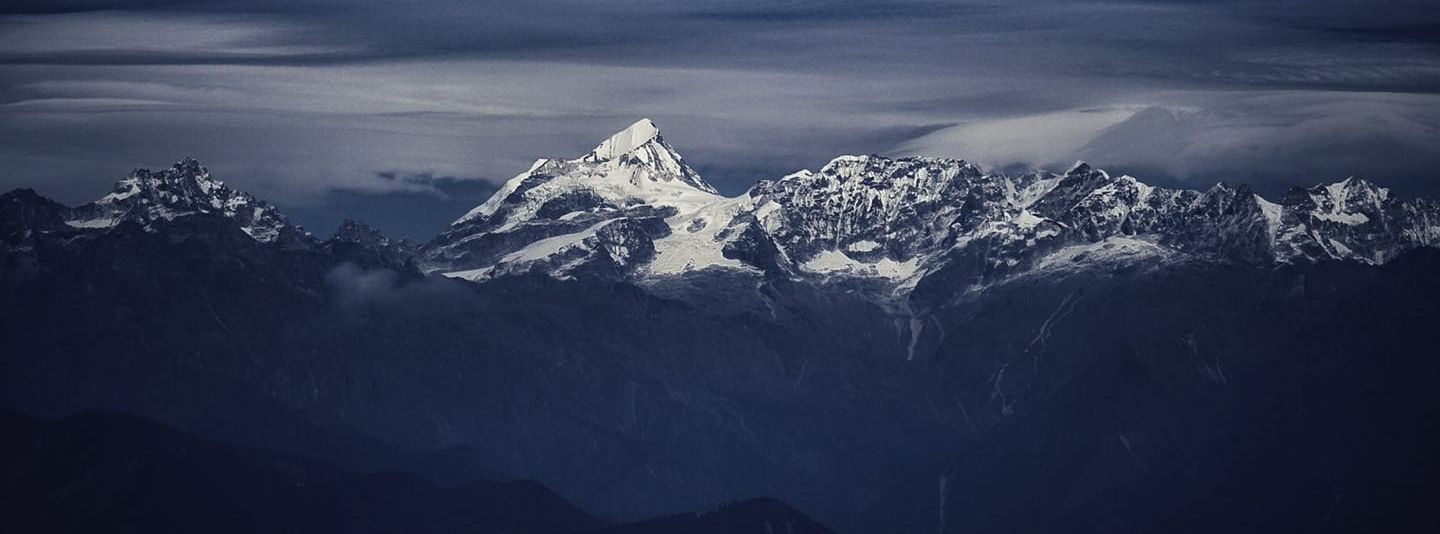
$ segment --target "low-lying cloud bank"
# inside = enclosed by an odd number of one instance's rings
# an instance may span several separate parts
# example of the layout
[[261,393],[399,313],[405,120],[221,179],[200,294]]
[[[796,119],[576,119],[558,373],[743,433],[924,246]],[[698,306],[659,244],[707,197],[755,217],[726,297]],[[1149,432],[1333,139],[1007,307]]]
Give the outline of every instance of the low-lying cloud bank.
[[331,270],[325,277],[325,282],[332,290],[332,301],[337,311],[343,316],[356,317],[375,312],[451,316],[465,310],[481,306],[481,298],[463,282],[441,277],[405,277],[391,269],[365,269],[352,263],[344,263]]

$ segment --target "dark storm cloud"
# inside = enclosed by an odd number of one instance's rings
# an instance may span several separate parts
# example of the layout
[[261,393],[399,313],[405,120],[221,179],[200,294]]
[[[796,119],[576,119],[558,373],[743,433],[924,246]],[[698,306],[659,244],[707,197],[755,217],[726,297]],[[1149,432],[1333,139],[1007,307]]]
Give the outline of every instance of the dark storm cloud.
[[1440,194],[1434,171],[1440,98],[1440,14],[1426,2],[1292,1],[908,1],[660,2],[388,0],[200,1],[21,0],[0,6],[0,153],[9,171],[0,186],[31,186],[73,204],[93,198],[132,166],[163,166],[185,155],[201,157],[222,179],[276,201],[318,232],[347,217],[375,220],[381,228],[422,239],[539,157],[574,157],[639,117],[652,117],[692,164],[725,191],[736,194],[755,181],[822,164],[839,153],[916,153],[961,157],[996,167],[1064,165],[1074,157],[1186,184],[1239,178],[1268,188],[1359,173],[1409,192]]

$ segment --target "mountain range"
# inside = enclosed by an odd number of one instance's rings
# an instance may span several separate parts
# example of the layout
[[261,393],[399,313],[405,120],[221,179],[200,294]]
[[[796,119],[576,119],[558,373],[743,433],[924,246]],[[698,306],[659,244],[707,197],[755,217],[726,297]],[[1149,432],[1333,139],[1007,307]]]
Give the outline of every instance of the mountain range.
[[[1440,205],[1430,199],[1393,199],[1389,190],[1355,177],[1306,189],[1296,188],[1272,203],[1244,186],[1216,185],[1205,191],[1156,188],[1127,175],[1117,177],[1079,161],[1063,174],[1039,171],[1016,175],[989,173],[963,160],[840,155],[818,171],[806,170],[758,183],[738,197],[723,197],[694,170],[648,119],[641,119],[576,159],[540,159],[424,247],[407,244],[398,251],[427,273],[475,281],[533,272],[556,278],[601,277],[654,286],[695,273],[716,272],[754,277],[783,276],[818,284],[859,280],[901,300],[932,274],[961,270],[970,290],[1081,255],[1099,261],[1146,256],[1168,262],[1200,258],[1261,266],[1341,260],[1380,265],[1416,248],[1440,246]],[[193,215],[220,215],[260,243],[304,239],[305,233],[270,204],[215,180],[198,161],[188,158],[163,171],[135,170],[98,201],[74,208],[52,206],[55,219],[76,230],[109,230],[126,221],[145,225]],[[390,241],[359,223],[349,222],[337,231],[337,238],[387,250]],[[29,193],[15,192],[11,203]]]
[[[0,329],[8,350],[0,362],[0,405],[51,418],[96,409],[138,414],[215,444],[325,460],[342,472],[406,472],[443,487],[479,479],[532,479],[598,517],[636,521],[761,496],[778,498],[845,532],[1336,531],[1437,528],[1430,449],[1440,444],[1440,410],[1427,392],[1440,374],[1440,339],[1429,332],[1440,313],[1440,205],[1428,199],[1403,199],[1358,177],[1292,191],[1274,200],[1226,183],[1201,191],[1160,188],[1078,162],[1065,172],[996,173],[953,159],[840,156],[819,169],[759,182],[736,198],[719,195],[648,120],[640,120],[575,159],[541,159],[426,244],[392,240],[356,221],[323,240],[308,234],[273,206],[216,180],[194,159],[157,172],[135,170],[94,203],[70,208],[23,189],[0,196]],[[642,531],[681,531],[672,514]],[[775,503],[758,507],[787,518],[789,507]]]
[[1274,203],[1244,188],[1218,184],[1204,192],[1156,188],[1129,176],[1114,176],[1080,161],[1063,174],[1038,171],[1014,176],[990,173],[962,160],[841,155],[816,172],[805,170],[771,181],[761,181],[740,197],[724,198],[700,178],[648,120],[640,120],[575,160],[543,159],[506,183],[492,198],[459,219],[429,247],[422,263],[427,271],[474,280],[533,270],[561,278],[585,272],[623,277],[643,284],[696,272],[719,270],[750,274],[775,273],[816,282],[847,278],[875,281],[901,297],[930,274],[949,268],[967,269],[973,287],[1035,269],[1057,252],[1099,243],[1140,255],[1218,258],[1261,265],[1338,260],[1382,264],[1408,250],[1440,244],[1440,206],[1426,199],[1394,199],[1388,190],[1352,177],[1333,184],[1294,190]]

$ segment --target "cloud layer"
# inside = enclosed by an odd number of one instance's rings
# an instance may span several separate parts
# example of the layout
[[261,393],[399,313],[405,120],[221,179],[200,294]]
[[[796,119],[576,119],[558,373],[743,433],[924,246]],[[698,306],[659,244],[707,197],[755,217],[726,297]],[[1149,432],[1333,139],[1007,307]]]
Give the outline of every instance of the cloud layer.
[[[25,0],[0,6],[0,157],[8,166],[0,187],[33,187],[70,203],[92,199],[133,166],[162,166],[185,155],[200,157],[223,179],[283,205],[320,232],[341,217],[382,218],[380,227],[415,235],[437,225],[438,214],[526,168],[534,158],[579,155],[604,136],[642,116],[653,117],[692,163],[727,193],[843,153],[927,154],[966,158],[994,166],[1057,166],[1078,158],[1173,183],[1248,181],[1265,190],[1362,174],[1409,194],[1439,195],[1440,61],[1440,15],[1425,2],[1287,1],[1046,1],[1014,3],[968,1],[606,2],[318,0],[241,2],[188,0]],[[401,206],[426,206],[424,223],[407,223],[406,207],[380,208],[391,197]],[[444,182],[398,179],[407,176],[453,177]]]

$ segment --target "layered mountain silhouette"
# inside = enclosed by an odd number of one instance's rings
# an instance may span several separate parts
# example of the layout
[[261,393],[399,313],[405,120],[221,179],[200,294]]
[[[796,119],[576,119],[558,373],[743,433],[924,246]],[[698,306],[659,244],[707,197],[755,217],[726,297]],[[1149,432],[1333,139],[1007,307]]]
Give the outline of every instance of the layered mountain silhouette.
[[416,532],[575,533],[783,532],[824,533],[831,531],[773,499],[730,504],[710,512],[682,514],[636,523],[605,526],[603,521],[574,507],[542,486],[529,481],[501,482],[477,481],[446,487],[404,473],[355,473],[312,458],[225,445],[194,437],[138,417],[119,413],[87,411],[58,420],[39,419],[14,412],[0,410],[0,470],[8,484],[1,506],[6,530],[30,532]]
[[[738,198],[718,195],[647,119],[573,159],[542,159],[427,244],[392,240],[355,221],[325,240],[309,235],[270,205],[215,180],[192,159],[160,172],[134,171],[96,203],[70,208],[23,189],[0,195],[0,337],[0,405],[45,418],[103,409],[156,420],[169,438],[226,453],[164,461],[237,463],[254,489],[287,481],[253,458],[315,458],[334,483],[323,498],[338,504],[371,487],[367,473],[397,473],[416,489],[372,510],[375,524],[448,504],[476,480],[532,480],[580,510],[574,528],[632,528],[636,532],[800,532],[818,528],[795,509],[843,532],[1242,532],[1436,529],[1433,451],[1440,413],[1428,390],[1440,374],[1440,339],[1430,333],[1440,313],[1440,212],[1431,200],[1402,198],[1357,177],[1265,199],[1242,186],[1217,185],[1204,191],[1157,188],[1080,163],[1065,172],[993,173],[960,160],[843,155],[820,169],[760,182]],[[346,531],[343,514],[272,505],[264,516]],[[494,518],[456,505],[433,523],[437,530]],[[15,423],[49,436],[99,416]],[[127,449],[118,442],[84,452],[102,456]]]

